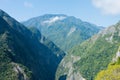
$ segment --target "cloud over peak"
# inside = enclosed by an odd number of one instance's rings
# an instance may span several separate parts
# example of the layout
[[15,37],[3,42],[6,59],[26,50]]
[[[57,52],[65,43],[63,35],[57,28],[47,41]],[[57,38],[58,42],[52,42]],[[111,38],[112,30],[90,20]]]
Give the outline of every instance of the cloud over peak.
[[93,5],[98,8],[103,12],[101,13],[114,15],[120,14],[120,0],[92,0]]
[[33,4],[29,2],[25,1],[24,4],[25,7],[29,8],[33,8]]

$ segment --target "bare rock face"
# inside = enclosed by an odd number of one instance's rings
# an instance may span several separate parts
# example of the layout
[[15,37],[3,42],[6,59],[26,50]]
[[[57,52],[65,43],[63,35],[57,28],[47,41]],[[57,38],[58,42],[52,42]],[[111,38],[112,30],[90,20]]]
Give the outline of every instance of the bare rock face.
[[117,52],[116,53],[115,57],[113,58],[112,62],[117,62],[118,58],[120,58],[120,47],[119,47]]
[[23,68],[18,65],[20,64],[14,63],[11,64],[14,66],[13,69],[15,72],[19,80],[29,80],[29,78],[26,74]]
[[[62,62],[61,62],[63,69],[64,72],[63,73],[61,71],[62,74],[61,75],[61,77],[60,76],[59,79],[56,75],[56,80],[85,80],[79,72],[80,71],[76,71],[75,67],[73,65],[74,63],[80,60],[80,57],[78,56],[71,55],[69,59],[66,61],[64,61],[64,58]],[[61,79],[63,78],[60,78],[63,77],[63,76],[66,78]],[[60,67],[60,66],[59,65],[59,67]],[[67,70],[69,71],[66,71]]]

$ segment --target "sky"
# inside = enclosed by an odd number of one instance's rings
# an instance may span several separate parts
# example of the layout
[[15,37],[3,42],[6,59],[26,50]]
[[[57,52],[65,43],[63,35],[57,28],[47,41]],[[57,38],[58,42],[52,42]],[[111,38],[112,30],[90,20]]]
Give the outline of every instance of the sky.
[[11,16],[17,20],[21,22],[22,21],[24,21],[30,19],[30,18],[40,16],[46,14],[64,14],[70,16],[75,16],[77,18],[81,19],[81,20],[89,22],[95,24],[99,26],[103,26],[106,27],[117,23],[120,19],[120,0],[0,0],[0,9],[4,10],[6,12]]

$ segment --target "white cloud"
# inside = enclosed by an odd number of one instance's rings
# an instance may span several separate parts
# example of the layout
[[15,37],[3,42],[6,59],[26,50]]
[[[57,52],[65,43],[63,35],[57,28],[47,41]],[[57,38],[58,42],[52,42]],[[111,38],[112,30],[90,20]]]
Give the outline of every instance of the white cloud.
[[101,9],[101,10],[104,14],[108,14],[115,15],[120,14],[120,0],[92,0],[94,6],[95,6],[100,9]]
[[57,21],[65,19],[67,17],[60,16],[58,17],[57,15],[56,17],[50,18],[50,19],[43,22],[44,23],[52,24],[53,23]]
[[24,6],[29,8],[33,8],[33,4],[29,2],[24,2]]

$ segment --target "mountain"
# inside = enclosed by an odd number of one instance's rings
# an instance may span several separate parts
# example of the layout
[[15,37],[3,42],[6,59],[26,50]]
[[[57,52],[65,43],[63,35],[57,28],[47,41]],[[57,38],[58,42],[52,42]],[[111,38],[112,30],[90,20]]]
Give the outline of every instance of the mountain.
[[6,13],[4,11],[0,10],[0,80],[54,80],[55,76],[56,68],[57,70],[58,65],[64,56],[66,54],[61,50],[52,42],[46,38],[42,35],[41,35],[40,31],[35,28],[28,29],[23,25],[21,24],[11,17]]
[[86,22],[81,21],[81,20],[76,18],[72,16],[68,16],[61,14],[55,14],[57,15],[51,14],[47,14],[45,15],[33,18],[30,19],[24,22],[22,22],[25,26],[30,27],[35,27],[39,29],[43,35],[52,41],[59,47],[63,50],[66,51],[70,50],[72,47],[81,43],[85,40],[89,38],[93,35],[99,32],[103,27],[97,26],[93,24]]
[[95,80],[112,80],[110,79],[115,80],[119,80],[120,78],[120,47],[119,45],[118,51],[117,51],[115,56],[113,57],[112,61],[111,61],[106,69],[100,71],[95,78]]
[[[101,70],[105,70],[110,62],[115,59],[113,58],[117,55],[120,55],[119,53],[117,54],[116,54],[118,49],[120,45],[120,22],[118,22],[118,23],[109,27],[108,27],[92,37],[81,44],[80,45],[73,48],[69,51],[69,52],[64,58],[60,64],[56,73],[56,80],[60,79],[62,76],[66,76],[66,80],[94,80],[97,75]],[[104,79],[107,80],[109,79]],[[100,80],[102,80],[101,78]],[[113,80],[115,80],[114,78]]]
[[113,61],[108,65],[107,69],[100,71],[97,75],[95,79],[96,80],[112,80],[110,79],[115,80],[119,80],[120,78],[120,47]]

